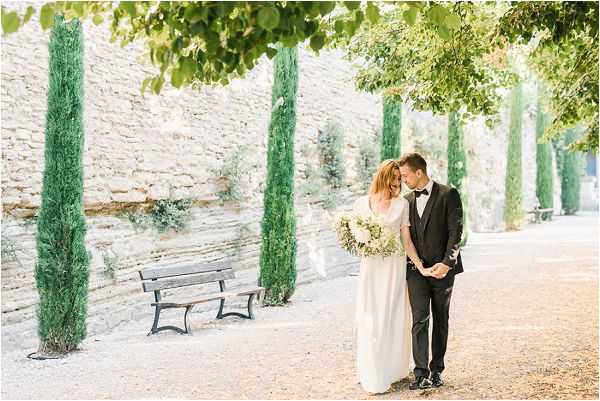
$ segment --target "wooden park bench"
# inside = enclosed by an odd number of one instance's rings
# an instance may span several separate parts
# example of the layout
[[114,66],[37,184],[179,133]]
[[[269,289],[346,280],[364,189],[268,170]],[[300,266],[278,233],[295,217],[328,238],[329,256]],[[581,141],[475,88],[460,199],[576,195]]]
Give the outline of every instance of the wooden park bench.
[[[154,321],[149,335],[157,333],[163,330],[173,330],[182,334],[191,333],[188,316],[194,306],[201,303],[219,300],[220,306],[216,318],[221,319],[228,316],[236,316],[248,319],[254,319],[253,306],[253,300],[257,295],[261,300],[265,290],[263,287],[255,287],[232,291],[226,291],[225,281],[235,277],[232,267],[223,263],[212,263],[210,264],[196,264],[166,267],[151,267],[139,271],[144,292],[153,291],[155,302],[151,304],[155,309]],[[184,302],[164,302],[161,298],[161,290],[200,285],[219,282],[220,291],[200,296],[190,301]],[[158,326],[159,319],[161,310],[170,308],[185,308],[184,321],[184,329],[174,326]],[[240,296],[248,296],[247,310],[248,315],[235,312],[223,313],[226,298],[227,299]]]
[[533,222],[534,224],[538,224],[542,222],[542,217],[546,214],[550,217],[547,219],[551,220],[552,218],[552,214],[554,210],[553,208],[546,208],[540,209],[540,208],[536,206],[533,210],[527,211],[528,214],[533,214]]

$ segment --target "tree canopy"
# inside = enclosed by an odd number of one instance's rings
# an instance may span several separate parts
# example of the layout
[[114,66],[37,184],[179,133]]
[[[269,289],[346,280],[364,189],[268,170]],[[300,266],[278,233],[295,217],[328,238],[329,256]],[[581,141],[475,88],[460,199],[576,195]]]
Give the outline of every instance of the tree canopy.
[[421,8],[421,15],[439,14],[439,18],[449,21],[448,28],[441,28],[428,20],[418,22],[415,18],[403,23],[412,7],[406,5],[398,7],[384,14],[378,23],[367,27],[348,41],[349,57],[365,60],[356,77],[358,88],[369,91],[384,91],[387,96],[403,102],[410,100],[414,109],[442,114],[458,111],[464,108],[467,116],[477,114],[492,116],[497,113],[500,102],[497,88],[508,85],[512,76],[506,68],[506,54],[496,54],[489,38],[500,16],[502,8],[470,3],[453,3],[449,4],[430,4]]
[[[545,82],[551,94],[550,112],[554,118],[547,128],[545,139],[562,134],[566,128],[579,124],[587,128],[585,135],[575,146],[578,150],[598,150],[598,2],[515,2],[507,3],[437,2],[384,2],[282,1],[267,2],[171,1],[154,2],[136,1],[106,2],[97,1],[81,2],[46,2],[39,10],[39,19],[44,30],[52,26],[54,14],[62,14],[67,18],[91,19],[96,25],[110,20],[111,39],[124,45],[139,40],[146,45],[148,58],[159,71],[143,81],[142,91],[148,88],[158,94],[167,81],[177,88],[205,84],[225,84],[253,68],[263,56],[275,57],[277,43],[290,48],[305,42],[316,52],[329,45],[348,44],[352,57],[366,57],[368,65],[357,77],[359,87],[368,90],[386,90],[386,95],[411,100],[417,109],[443,113],[463,109],[467,115],[480,114],[490,117],[497,111],[499,100],[496,90],[499,86],[511,87],[515,82],[506,65],[506,50],[511,45],[526,44],[534,48],[529,57],[531,66]],[[5,34],[15,32],[37,12],[32,5],[21,15],[2,6],[2,27]]]

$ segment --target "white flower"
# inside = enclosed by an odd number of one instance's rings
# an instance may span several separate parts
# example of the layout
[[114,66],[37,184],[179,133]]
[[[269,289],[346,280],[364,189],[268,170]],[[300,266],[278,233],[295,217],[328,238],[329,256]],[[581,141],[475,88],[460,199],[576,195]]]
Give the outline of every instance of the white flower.
[[371,234],[368,230],[356,227],[354,227],[355,229],[351,231],[353,235],[357,242],[361,243],[365,243],[365,244],[369,242],[371,238]]

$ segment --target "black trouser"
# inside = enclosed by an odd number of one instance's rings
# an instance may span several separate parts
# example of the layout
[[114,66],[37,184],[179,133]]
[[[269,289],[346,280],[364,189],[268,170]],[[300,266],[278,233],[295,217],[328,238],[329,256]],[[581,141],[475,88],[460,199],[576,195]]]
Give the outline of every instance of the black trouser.
[[[412,333],[412,348],[415,365],[414,372],[416,377],[421,376],[429,377],[430,372],[442,372],[444,368],[444,357],[447,345],[448,331],[449,309],[454,279],[454,275],[450,274],[442,280],[431,277],[423,277],[419,272],[411,272],[407,278],[409,295],[413,318]],[[432,359],[429,363],[429,331],[430,309],[433,317],[432,350]]]

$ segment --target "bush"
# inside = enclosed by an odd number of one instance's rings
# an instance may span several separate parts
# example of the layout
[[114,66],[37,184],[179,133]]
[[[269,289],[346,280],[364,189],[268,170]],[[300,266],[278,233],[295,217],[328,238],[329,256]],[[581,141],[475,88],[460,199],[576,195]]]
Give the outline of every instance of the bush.
[[359,143],[358,149],[359,149],[358,155],[356,161],[356,167],[360,188],[364,191],[368,191],[379,163],[378,141],[374,141],[369,138],[362,138]]
[[247,146],[241,145],[228,157],[224,161],[222,167],[217,172],[219,176],[225,180],[225,187],[226,188],[216,193],[218,198],[223,201],[232,201],[239,202],[243,201],[245,197],[242,188],[242,177],[248,170],[244,163],[245,157],[248,150]]
[[327,120],[325,128],[319,131],[318,139],[319,157],[321,176],[327,185],[333,189],[338,189],[342,187],[345,176],[345,170],[343,154],[344,138],[343,127],[339,123],[332,120]]
[[156,202],[150,214],[153,226],[154,226],[160,234],[170,229],[177,231],[181,231],[187,227],[191,213],[192,199],[184,199],[182,200],[160,200]]

